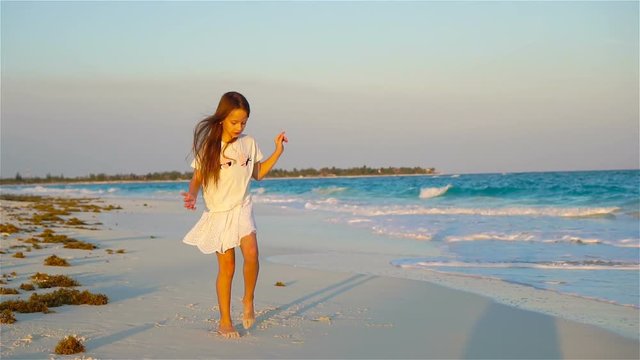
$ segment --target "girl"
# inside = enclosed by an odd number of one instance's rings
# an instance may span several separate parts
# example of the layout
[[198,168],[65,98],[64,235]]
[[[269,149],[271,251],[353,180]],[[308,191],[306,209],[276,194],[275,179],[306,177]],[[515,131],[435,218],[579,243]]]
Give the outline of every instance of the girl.
[[275,152],[263,162],[263,155],[252,137],[242,135],[250,114],[249,104],[244,96],[236,92],[228,92],[223,95],[214,114],[207,117],[198,123],[194,131],[193,150],[195,159],[192,164],[194,171],[188,192],[182,192],[185,208],[195,210],[195,204],[201,185],[205,203],[209,211],[205,211],[200,219],[184,238],[183,242],[196,246],[205,254],[216,252],[219,266],[216,285],[220,314],[218,333],[227,338],[240,337],[232,323],[230,312],[231,284],[235,269],[235,248],[240,246],[244,261],[244,297],[243,328],[248,329],[255,323],[254,304],[254,292],[259,271],[258,248],[249,187],[250,178],[260,180],[265,177],[283,153],[284,145],[288,140],[283,131],[275,139]]

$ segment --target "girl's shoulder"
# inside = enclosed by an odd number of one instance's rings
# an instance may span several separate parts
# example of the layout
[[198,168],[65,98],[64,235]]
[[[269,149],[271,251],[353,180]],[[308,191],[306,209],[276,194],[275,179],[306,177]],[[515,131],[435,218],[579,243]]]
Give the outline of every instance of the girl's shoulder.
[[256,139],[249,135],[243,134],[242,136],[241,134],[238,140],[242,141],[243,144],[252,144],[256,143]]

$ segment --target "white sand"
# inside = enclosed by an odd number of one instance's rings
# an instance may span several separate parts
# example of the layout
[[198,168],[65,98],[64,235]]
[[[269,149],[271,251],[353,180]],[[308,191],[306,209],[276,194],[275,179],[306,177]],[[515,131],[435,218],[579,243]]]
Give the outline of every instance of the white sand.
[[[111,302],[104,306],[66,306],[54,308],[55,313],[16,314],[17,323],[2,326],[1,358],[49,358],[58,340],[71,333],[83,338],[87,351],[78,357],[105,358],[501,358],[638,358],[638,309],[602,303],[533,289],[517,288],[501,282],[485,283],[466,278],[456,282],[434,273],[415,275],[389,265],[389,260],[411,250],[411,241],[388,249],[379,237],[320,222],[316,217],[257,205],[256,214],[262,263],[256,298],[257,322],[253,329],[244,332],[241,325],[242,265],[240,252],[233,291],[233,311],[242,337],[237,340],[225,340],[215,335],[217,314],[214,284],[217,267],[214,255],[202,255],[193,247],[181,243],[182,237],[200,215],[183,210],[178,199],[171,203],[158,201],[118,200],[124,210],[98,214],[96,219],[104,223],[101,231],[69,230],[71,236],[100,245],[100,249],[89,251],[63,249],[60,244],[25,254],[27,259],[16,259],[2,254],[2,273],[18,272],[18,277],[4,287],[17,287],[36,271],[67,274],[79,280],[84,286],[79,288],[107,294]],[[53,253],[68,259],[72,266],[68,268],[44,267],[41,260]],[[434,282],[471,290],[484,296],[440,286]],[[367,241],[377,241],[376,252],[367,251]],[[107,249],[126,249],[126,254],[107,254]],[[11,245],[13,236],[1,241],[3,249]],[[515,303],[514,290],[524,299]],[[278,281],[285,282],[285,287],[273,286]],[[81,214],[90,220],[93,214]],[[501,299],[502,305],[490,297]]]

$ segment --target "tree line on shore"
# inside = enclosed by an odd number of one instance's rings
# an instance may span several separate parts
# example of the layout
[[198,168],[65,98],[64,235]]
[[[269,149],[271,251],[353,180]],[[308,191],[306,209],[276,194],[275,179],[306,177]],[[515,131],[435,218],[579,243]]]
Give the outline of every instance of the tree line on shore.
[[[12,178],[0,178],[0,185],[19,184],[54,183],[89,182],[130,181],[171,181],[190,180],[193,172],[166,171],[168,172],[155,172],[142,175],[134,174],[123,174],[109,175],[104,173],[96,174],[91,173],[87,176],[73,177],[65,177],[63,174],[59,175],[54,175],[48,174],[44,177],[25,177],[18,173]],[[428,175],[437,173],[435,168],[404,167],[373,168],[366,166],[348,168],[324,167],[320,169],[311,168],[301,169],[294,168],[293,170],[279,169],[272,169],[267,178],[284,178],[291,177],[295,178],[306,177],[327,177],[350,176],[407,175],[427,174]]]

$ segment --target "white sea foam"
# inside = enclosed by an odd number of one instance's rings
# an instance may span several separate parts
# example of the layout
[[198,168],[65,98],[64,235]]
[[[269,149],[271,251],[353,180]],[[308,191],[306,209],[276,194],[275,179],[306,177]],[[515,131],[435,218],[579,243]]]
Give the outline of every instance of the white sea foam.
[[640,248],[640,239],[623,239],[618,241],[617,241],[615,246],[624,247],[636,248]]
[[521,232],[509,234],[508,233],[486,232],[478,233],[466,235],[447,236],[443,241],[451,243],[457,242],[486,241],[502,241],[525,242],[531,242],[538,241],[544,243],[572,243],[582,245],[597,245],[602,244],[617,247],[623,247],[636,248],[640,247],[640,239],[606,240],[591,238],[583,238],[569,235],[565,235],[558,239],[539,239],[533,234],[526,232]]
[[605,244],[614,246],[618,246],[617,242],[605,241],[600,239],[590,238],[583,238],[575,236],[569,235],[565,235],[558,239],[551,239],[543,240],[544,243],[561,243],[566,242],[578,244],[583,245],[592,245]]
[[529,233],[523,232],[511,234],[499,233],[481,233],[473,234],[462,236],[449,236],[445,238],[445,242],[453,242],[476,241],[485,241],[489,240],[508,241],[533,241],[535,238],[535,236]]
[[560,262],[538,263],[495,262],[495,263],[470,262],[452,261],[418,261],[414,262],[404,261],[399,261],[392,264],[401,268],[418,269],[443,268],[519,268],[542,269],[565,270],[609,270],[636,271],[640,270],[640,264],[604,262],[592,261],[594,262]]
[[381,225],[376,225],[372,227],[373,232],[379,235],[389,236],[399,238],[403,238],[416,240],[427,241],[432,240],[433,236],[428,229],[422,228],[413,229],[409,231],[403,228],[388,227]]
[[461,208],[457,207],[439,208],[434,208],[418,206],[362,206],[344,203],[340,204],[332,203],[330,207],[325,203],[317,201],[310,201],[305,204],[305,208],[311,210],[318,210],[336,212],[344,212],[359,216],[378,216],[401,215],[469,215],[492,216],[539,216],[562,217],[588,217],[595,216],[610,215],[620,209],[616,207],[571,208],[537,207],[517,207],[495,208]]
[[369,218],[350,218],[339,217],[335,218],[331,218],[329,221],[333,223],[344,223],[355,226],[358,226],[371,229],[376,234],[389,237],[410,239],[424,241],[432,240],[433,236],[432,232],[425,228],[421,227],[413,229],[408,229],[402,226],[393,226],[380,224]]
[[443,187],[433,187],[423,188],[421,189],[419,197],[422,199],[427,199],[437,197],[442,195],[446,193],[452,186],[450,184]]
[[303,201],[299,198],[282,196],[270,196],[258,195],[254,195],[252,198],[255,203],[272,204],[289,204]]
[[97,196],[102,195],[108,192],[112,193],[118,190],[116,189],[112,192],[110,188],[108,191],[102,190],[91,190],[79,188],[65,188],[65,189],[45,187],[38,185],[31,187],[26,187],[18,189],[3,188],[2,191],[3,193],[12,194],[30,194],[52,196],[68,196],[72,197],[91,196]]
[[372,221],[371,219],[361,218],[355,218],[347,221],[349,224],[366,223],[371,223]]
[[263,187],[261,187],[251,190],[251,192],[252,194],[261,195],[265,193],[266,191],[267,190]]
[[562,242],[563,241],[581,244],[585,244],[590,245],[595,244],[599,244],[603,243],[603,241],[599,239],[587,238],[582,238],[574,236],[566,235],[561,238]]
[[347,187],[327,186],[329,187],[320,187],[312,189],[313,192],[317,194],[324,195],[329,195],[335,193],[346,191],[349,188]]
[[564,281],[553,280],[549,280],[551,281],[544,281],[544,283],[551,285],[565,285],[568,283]]
[[602,244],[617,247],[636,248],[640,248],[640,239],[633,239],[611,240],[604,240],[592,238],[583,238],[575,236],[565,235],[559,240],[545,240],[544,242],[554,243],[565,242],[569,242],[578,244],[583,245],[597,245]]
[[326,199],[317,201],[317,203],[321,204],[332,205],[336,205],[340,202],[338,199],[334,198],[328,198]]

